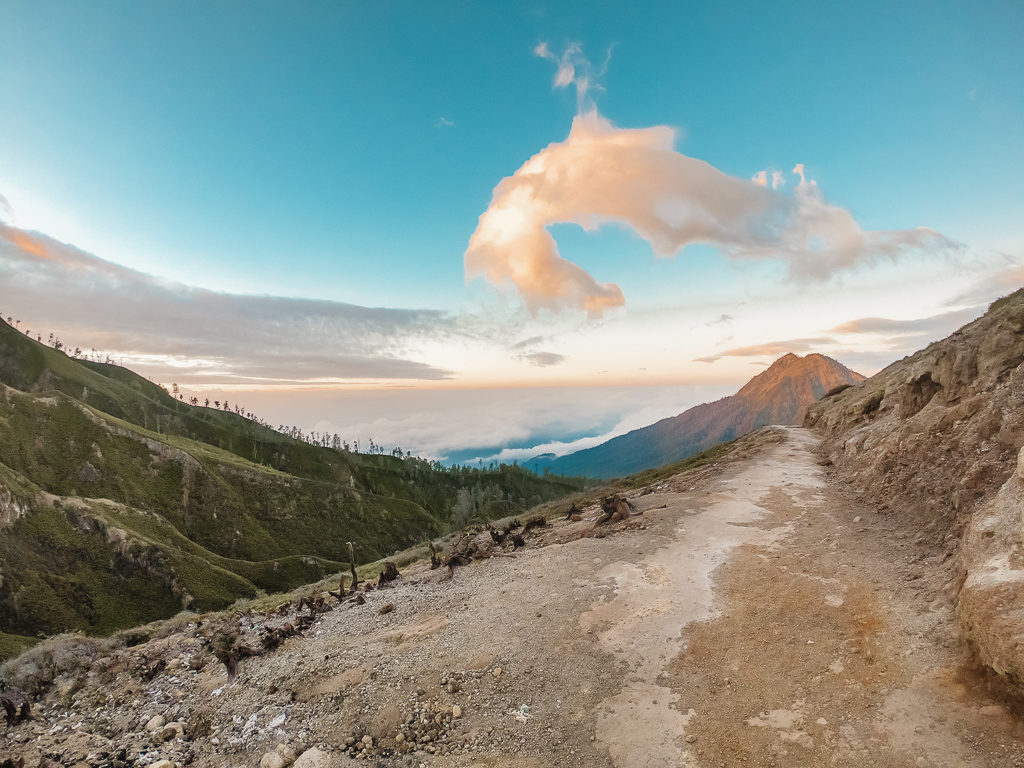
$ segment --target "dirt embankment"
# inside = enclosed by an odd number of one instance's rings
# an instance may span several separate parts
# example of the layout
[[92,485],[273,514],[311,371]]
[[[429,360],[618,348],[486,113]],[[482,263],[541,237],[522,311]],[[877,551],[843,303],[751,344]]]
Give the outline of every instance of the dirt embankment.
[[[630,495],[642,515],[594,531],[595,507],[578,522],[559,522],[515,553],[457,568],[449,580],[443,570],[409,569],[389,587],[318,615],[308,628],[263,655],[242,659],[232,679],[204,641],[221,620],[176,625],[167,637],[130,648],[85,648],[33,705],[33,717],[5,731],[3,749],[28,765],[102,765],[282,766],[342,765],[633,768],[672,766],[1024,766],[1024,737],[1019,721],[977,685],[952,632],[952,585],[940,580],[942,556],[829,480],[820,462],[815,435],[802,429],[771,429],[746,438],[719,464],[670,478]],[[242,616],[241,640],[253,643],[263,629],[298,620],[294,606],[280,614]],[[7,670],[24,675],[37,656],[28,655]]]
[[1024,438],[1024,290],[996,302],[987,314],[941,341],[894,364],[862,383],[822,401],[810,411],[805,424],[823,436],[825,453],[835,465],[839,477],[922,542],[951,559],[958,585],[966,586],[956,593],[961,630],[979,657],[1019,692],[1024,694],[1024,647],[1020,643],[1020,620],[1024,618],[1024,575],[1020,563],[1024,542],[1020,513],[1021,493],[1017,456]]

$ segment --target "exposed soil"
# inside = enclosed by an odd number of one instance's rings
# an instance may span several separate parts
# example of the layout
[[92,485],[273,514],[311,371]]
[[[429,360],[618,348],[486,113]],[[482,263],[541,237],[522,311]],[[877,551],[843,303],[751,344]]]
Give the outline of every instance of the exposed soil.
[[[993,698],[954,636],[950,600],[956,575],[949,551],[926,548],[922,538],[854,499],[819,464],[816,439],[808,430],[772,428],[743,439],[728,459],[630,494],[642,516],[592,531],[597,509],[584,510],[584,521],[557,524],[516,554],[459,567],[448,581],[445,570],[409,569],[389,588],[368,593],[365,605],[343,604],[267,655],[243,659],[234,680],[202,645],[204,627],[186,626],[168,638],[110,654],[74,685],[60,680],[28,721],[5,731],[3,748],[34,768],[44,754],[63,765],[149,765],[160,759],[196,766],[255,765],[279,743],[300,752],[318,746],[340,766],[357,761],[384,766],[562,766],[636,768],[671,766],[1024,766],[1024,726],[1006,703]],[[153,716],[183,723],[184,736],[163,741],[145,726]],[[242,636],[284,623],[292,615],[245,617]],[[137,670],[162,660],[168,665],[147,682]],[[365,735],[373,746],[357,748]]]

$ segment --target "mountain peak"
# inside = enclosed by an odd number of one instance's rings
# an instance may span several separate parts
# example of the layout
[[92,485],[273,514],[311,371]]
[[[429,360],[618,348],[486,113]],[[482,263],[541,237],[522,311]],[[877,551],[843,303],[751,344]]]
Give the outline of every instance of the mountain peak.
[[546,464],[554,471],[603,477],[621,476],[686,458],[721,442],[729,440],[769,424],[801,424],[809,406],[838,385],[859,383],[865,378],[825,355],[814,353],[802,357],[789,352],[751,379],[736,395],[694,407],[683,413],[610,440],[600,445],[558,458]]
[[778,359],[762,372],[754,377],[738,391],[737,396],[765,399],[769,390],[780,385],[784,380],[806,380],[810,385],[814,400],[820,398],[823,394],[839,384],[863,381],[865,377],[827,356],[817,353],[810,353],[802,357],[793,353],[787,353]]

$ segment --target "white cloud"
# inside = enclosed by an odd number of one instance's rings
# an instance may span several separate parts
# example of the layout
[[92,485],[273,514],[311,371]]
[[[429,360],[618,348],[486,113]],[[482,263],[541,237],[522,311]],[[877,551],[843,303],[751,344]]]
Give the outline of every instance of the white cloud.
[[449,372],[415,359],[410,353],[418,338],[435,338],[458,333],[453,319],[439,311],[368,308],[339,302],[220,293],[165,281],[107,261],[37,233],[0,224],[0,285],[4,286],[3,313],[45,324],[39,332],[56,331],[68,344],[101,350],[138,363],[143,369],[160,377],[162,371],[179,377],[191,373],[222,384],[243,382],[273,384],[325,381],[393,379],[435,380],[448,377]]
[[784,193],[781,173],[761,171],[751,180],[730,176],[707,163],[675,151],[676,130],[665,126],[622,130],[600,115],[586,98],[593,85],[579,45],[573,43],[558,57],[543,43],[534,53],[557,64],[556,88],[575,83],[581,104],[566,141],[550,144],[495,187],[490,205],[481,216],[463,258],[468,279],[483,277],[494,285],[514,287],[530,310],[578,308],[595,317],[626,302],[621,290],[615,283],[597,281],[582,268],[562,258],[547,227],[559,223],[574,223],[589,231],[609,222],[621,222],[636,231],[661,256],[673,256],[692,244],[711,244],[733,258],[778,259],[788,264],[791,277],[820,279],[882,259],[894,259],[908,249],[950,249],[958,246],[931,229],[870,231],[861,229],[848,211],[827,202],[801,163],[792,169],[799,181],[792,193]]

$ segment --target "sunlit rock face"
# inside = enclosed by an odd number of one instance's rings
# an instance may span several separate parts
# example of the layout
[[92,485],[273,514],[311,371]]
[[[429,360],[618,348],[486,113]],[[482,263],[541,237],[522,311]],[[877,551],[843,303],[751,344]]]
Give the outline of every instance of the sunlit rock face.
[[1024,648],[1020,645],[1024,635],[1024,513],[1024,448],[1019,455],[1016,470],[1004,484],[994,499],[982,506],[969,522],[964,535],[961,554],[964,578],[957,609],[965,635],[984,663],[1019,687],[1024,686]]
[[902,517],[917,533],[918,543],[954,557],[934,561],[957,564],[950,573],[947,592],[955,600],[962,630],[981,660],[1016,686],[1024,680],[1024,653],[1018,647],[1024,615],[1024,564],[1021,557],[1024,488],[1018,453],[1024,443],[1024,295],[1023,289],[994,303],[987,314],[946,338],[894,364],[857,386],[822,401],[811,409],[805,423],[823,433],[825,450],[843,478],[884,512]]

